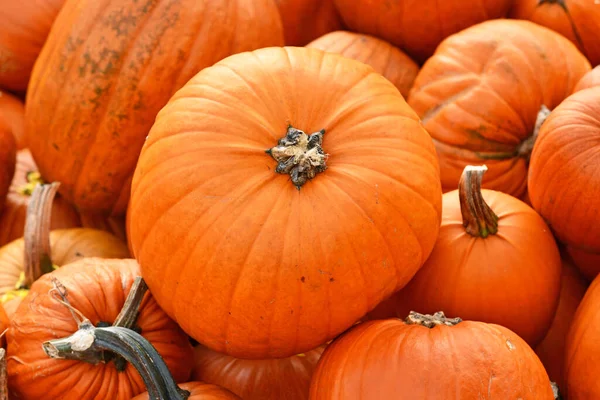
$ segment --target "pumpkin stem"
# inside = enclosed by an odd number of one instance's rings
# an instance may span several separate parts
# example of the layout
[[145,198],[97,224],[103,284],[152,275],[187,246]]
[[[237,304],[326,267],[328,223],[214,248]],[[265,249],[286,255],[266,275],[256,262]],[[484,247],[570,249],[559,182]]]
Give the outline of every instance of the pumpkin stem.
[[535,124],[534,130],[531,136],[524,140],[517,149],[517,155],[526,159],[527,162],[529,162],[532,151],[540,131],[542,125],[547,119],[551,112],[545,105],[542,105],[538,112]]
[[24,257],[25,263],[24,278],[18,285],[18,289],[23,288],[28,289],[38,279],[45,274],[51,272],[55,269],[51,260],[50,229],[51,224],[52,202],[61,183],[55,182],[50,184],[45,184],[36,186],[32,194],[27,210],[24,237]]
[[78,331],[69,337],[47,341],[43,345],[44,352],[52,359],[67,359],[87,362],[95,365],[102,361],[97,355],[107,351],[117,354],[132,364],[140,374],[148,390],[149,398],[153,400],[169,399],[174,400],[185,400],[190,396],[190,392],[180,389],[175,382],[163,359],[150,342],[139,334],[129,329],[121,327],[111,327],[97,328],[88,322],[80,327]]
[[6,353],[5,348],[0,348],[0,400],[8,400],[7,376]]
[[309,135],[304,132],[289,125],[285,136],[279,140],[277,146],[267,150],[266,153],[272,156],[278,162],[275,172],[281,174],[290,174],[292,183],[299,189],[309,180],[314,178],[317,174],[326,170],[326,164],[327,156],[322,148],[322,142],[325,131],[324,129]]
[[30,171],[26,173],[26,183],[17,189],[17,192],[22,195],[31,196],[35,188],[39,185],[46,184],[42,177],[39,171]]
[[113,326],[118,327],[122,327],[135,330],[140,307],[146,293],[149,288],[142,277],[138,276],[134,281],[123,307],[113,323]]
[[458,323],[462,322],[462,318],[447,318],[442,310],[432,315],[426,314],[422,314],[411,311],[408,316],[405,320],[405,323],[409,325],[420,325],[428,328],[432,328],[439,325],[453,326],[458,324]]
[[554,397],[555,400],[562,400],[562,397],[558,386],[557,383],[553,382],[551,382],[551,385]]
[[490,234],[496,234],[498,229],[498,218],[485,201],[481,191],[481,184],[484,173],[487,171],[487,166],[466,166],[461,176],[459,183],[459,198],[463,223],[467,233],[473,236],[485,238]]

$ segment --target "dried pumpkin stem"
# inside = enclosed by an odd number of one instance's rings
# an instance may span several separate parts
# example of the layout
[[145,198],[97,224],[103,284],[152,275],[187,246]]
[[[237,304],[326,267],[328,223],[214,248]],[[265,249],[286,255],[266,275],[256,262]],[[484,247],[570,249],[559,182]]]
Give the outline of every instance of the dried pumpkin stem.
[[24,237],[24,246],[25,250],[24,254],[25,266],[24,280],[22,283],[23,288],[30,288],[33,283],[43,275],[50,272],[54,269],[51,258],[50,231],[51,222],[52,202],[61,183],[55,182],[50,184],[39,185],[35,187],[27,209]]
[[136,277],[136,278],[131,288],[123,307],[112,325],[118,327],[122,327],[130,329],[134,329],[136,325],[141,304],[148,289],[148,287],[142,277]]
[[562,400],[562,397],[558,386],[555,382],[551,382],[551,385],[554,397],[555,400]]
[[8,400],[7,376],[6,353],[4,348],[0,348],[0,400]]
[[277,145],[265,152],[270,155],[278,162],[275,172],[281,174],[290,174],[292,183],[299,189],[309,180],[314,178],[317,174],[326,170],[327,168],[326,164],[327,156],[322,147],[323,136],[325,132],[324,129],[309,135],[304,132],[289,125],[285,136],[279,140]]
[[462,322],[462,318],[447,318],[442,311],[436,313],[432,315],[426,314],[422,314],[411,311],[408,317],[405,319],[405,323],[411,325],[420,325],[428,328],[432,328],[436,326],[442,325],[451,326],[457,325],[458,323]]
[[517,156],[525,158],[528,163],[534,146],[540,131],[541,127],[551,113],[551,111],[543,104],[538,112],[533,133],[532,135],[522,142],[520,146],[517,149]]
[[134,366],[140,374],[148,390],[150,399],[155,400],[167,399],[178,400],[186,400],[191,393],[178,387],[163,359],[150,342],[137,333],[129,329],[121,327],[112,327],[98,328],[89,323],[81,326],[75,334],[66,338],[53,340],[43,343],[43,349],[50,358],[75,360],[87,362],[95,365],[102,361],[95,356],[107,351],[117,354],[124,358]]
[[467,233],[474,236],[485,238],[490,234],[496,234],[498,230],[498,218],[485,201],[481,191],[481,186],[483,175],[487,170],[487,166],[466,166],[461,176],[459,183],[459,198],[463,223]]

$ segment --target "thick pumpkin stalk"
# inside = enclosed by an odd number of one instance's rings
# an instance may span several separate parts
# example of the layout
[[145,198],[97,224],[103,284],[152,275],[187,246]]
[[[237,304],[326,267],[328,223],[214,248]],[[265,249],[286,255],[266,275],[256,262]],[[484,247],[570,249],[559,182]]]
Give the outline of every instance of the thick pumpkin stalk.
[[4,348],[0,348],[0,400],[8,400],[7,374],[6,356],[6,352]]
[[432,328],[436,326],[442,325],[451,326],[457,325],[458,323],[462,322],[462,318],[447,318],[444,313],[445,312],[439,311],[432,315],[426,314],[422,314],[411,311],[406,319],[405,318],[405,323],[409,325],[420,325],[428,328]]
[[542,105],[538,112],[534,128],[532,135],[522,142],[520,146],[517,149],[517,155],[526,159],[528,163],[542,125],[547,119],[551,112],[545,105]]
[[483,198],[481,190],[481,184],[484,173],[487,171],[487,166],[466,166],[461,176],[459,183],[459,198],[463,223],[467,233],[474,236],[485,238],[490,234],[496,234],[498,229],[498,217],[487,204]]
[[178,387],[163,359],[150,342],[134,331],[121,327],[113,327],[97,328],[87,321],[82,324],[77,332],[71,336],[65,338],[48,341],[43,344],[43,349],[49,357],[56,359],[65,359],[83,361],[96,364],[102,361],[96,356],[104,352],[111,352],[122,357],[132,364],[140,374],[148,390],[149,398],[153,400],[169,399],[174,400],[186,400],[191,393]]
[[324,129],[309,135],[302,131],[294,128],[290,125],[287,130],[286,136],[280,139],[277,145],[265,152],[270,155],[278,162],[275,172],[281,174],[290,174],[292,183],[299,189],[309,180],[314,178],[317,174],[326,170],[326,164],[327,156],[322,148],[322,142],[325,131]]

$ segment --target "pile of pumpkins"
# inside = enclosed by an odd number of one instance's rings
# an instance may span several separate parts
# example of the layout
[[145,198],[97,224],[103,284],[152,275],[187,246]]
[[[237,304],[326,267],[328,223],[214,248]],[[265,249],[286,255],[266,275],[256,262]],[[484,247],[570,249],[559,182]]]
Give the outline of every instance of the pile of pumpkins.
[[600,399],[595,361],[600,357],[600,211],[600,66],[600,3],[592,1],[484,0],[414,1],[353,0],[78,0],[0,1],[0,203],[0,399],[170,399],[321,400],[364,399]]

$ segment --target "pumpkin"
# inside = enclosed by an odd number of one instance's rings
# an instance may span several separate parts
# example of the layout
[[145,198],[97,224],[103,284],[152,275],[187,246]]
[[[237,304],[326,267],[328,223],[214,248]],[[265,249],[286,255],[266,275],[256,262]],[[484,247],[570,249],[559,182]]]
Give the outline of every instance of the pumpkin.
[[335,7],[333,0],[275,0],[280,12],[285,40],[285,44],[291,46],[303,46],[315,39],[327,33],[340,29],[342,26],[340,17]]
[[5,348],[5,338],[4,338],[6,331],[10,325],[10,321],[3,306],[1,304],[0,306],[0,348]]
[[576,268],[572,264],[569,260],[563,258],[561,281],[561,288],[558,307],[550,328],[544,339],[534,350],[544,365],[552,381],[557,382],[558,386],[564,390],[565,386],[563,375],[563,370],[565,355],[565,341],[574,316],[579,305],[587,289],[587,284]]
[[7,126],[0,119],[0,213],[3,209],[4,205],[15,170],[16,154],[16,143],[14,138]]
[[125,222],[125,218],[121,216],[111,216],[107,217],[104,215],[98,213],[88,212],[83,212],[79,214],[82,227],[105,231],[113,234],[124,242],[127,242]]
[[0,19],[2,23],[0,27],[0,86],[15,91],[23,92],[27,87],[33,66],[45,42],[53,23],[65,0],[26,0],[17,2],[3,2],[0,8]]
[[284,358],[313,349],[341,333],[393,292],[404,286],[428,257],[437,236],[441,215],[441,191],[436,156],[430,137],[396,88],[387,80],[363,63],[314,48],[269,48],[232,56],[200,72],[179,90],[159,114],[143,148],[133,180],[128,219],[131,248],[142,269],[142,273],[159,304],[190,336],[209,348],[235,357],[251,359]]
[[533,351],[517,334],[502,326],[472,321],[463,321],[459,318],[449,319],[442,313],[427,315],[411,313],[407,320],[393,319],[366,322],[355,327],[336,340],[325,350],[312,379],[310,393],[310,400],[397,399],[529,399],[550,400],[554,399],[549,379],[542,364]]
[[418,61],[423,62],[432,55],[440,42],[447,37],[470,26],[489,19],[501,18],[506,15],[512,1],[508,0],[459,1],[453,0],[443,2],[421,1],[398,1],[348,0],[334,0],[345,24],[353,31],[374,35],[388,41],[406,51],[410,56]]
[[[36,186],[44,182],[28,149],[24,149],[17,152],[15,174],[10,186],[6,201],[4,210],[0,214],[0,247],[12,241],[24,236],[24,231],[27,208],[30,201],[33,190]],[[51,229],[59,229],[79,227],[81,224],[80,218],[72,206],[63,198],[59,195],[54,199],[52,211]]]
[[400,50],[387,42],[372,36],[343,31],[337,31],[325,35],[308,44],[307,47],[316,48],[328,52],[338,53],[346,57],[360,61],[371,66],[395,85],[404,97],[407,97],[414,81],[419,70],[418,65]]
[[0,89],[0,124],[8,126],[16,140],[18,150],[22,149],[26,147],[24,143],[24,115],[25,111],[23,103],[16,97]]
[[576,83],[590,68],[589,63],[571,42],[550,30],[527,21],[505,20],[492,20],[469,28],[444,40],[420,71],[409,96],[409,103],[421,118],[425,127],[433,138],[440,161],[442,185],[445,191],[455,189],[465,165],[485,163],[490,170],[484,187],[520,197],[526,193],[528,160],[534,143],[536,122],[542,123],[545,113],[541,110],[552,109],[571,93]]
[[300,354],[281,359],[251,360],[240,359],[216,352],[198,344],[194,349],[194,367],[192,373],[192,379],[217,385],[228,389],[245,400],[307,400],[311,378],[314,370],[325,346],[321,346],[304,354]]
[[[548,223],[559,240],[568,246],[572,256],[574,251],[589,253],[591,258],[600,259],[600,214],[597,207],[600,196],[600,169],[595,167],[600,164],[600,88],[590,88],[574,93],[553,111],[541,128],[540,133],[532,154],[529,175],[529,194],[534,207]],[[591,268],[586,269],[590,277],[599,271],[598,265],[588,261]],[[573,257],[579,267],[578,258],[586,257]]]
[[600,8],[595,1],[577,0],[515,0],[509,13],[510,18],[525,19],[554,30],[574,43],[587,57],[594,66],[600,64],[600,43],[598,39],[598,31],[600,31]]
[[574,316],[566,341],[566,350],[564,368],[564,378],[566,382],[566,396],[569,400],[590,399],[600,398],[600,384],[594,371],[600,350],[600,343],[598,339],[600,332],[600,315],[598,311],[600,299],[600,279],[596,278],[587,290]]
[[130,256],[126,244],[107,232],[92,229],[76,228],[50,231],[51,205],[54,194],[56,190],[56,185],[44,185],[36,188],[28,211],[26,232],[24,238],[16,240],[0,248],[0,301],[4,306],[9,316],[13,315],[30,285],[42,275],[59,266],[73,262],[84,257],[121,258]]
[[[189,391],[190,395],[186,400],[239,400],[239,397],[224,389],[218,386],[204,383],[202,382],[190,382],[179,385],[181,389]],[[143,393],[133,398],[132,400],[150,400],[148,393]]]
[[284,43],[278,10],[272,0],[186,0],[182,1],[168,0],[141,2],[134,0],[67,0],[50,34],[33,71],[26,104],[26,133],[29,146],[42,174],[48,181],[61,181],[61,194],[82,211],[122,215],[125,211],[129,195],[131,179],[141,148],[158,112],[173,94],[198,71],[233,53]]
[[444,194],[442,222],[438,239],[431,255],[409,284],[395,295],[398,317],[416,309],[429,313],[442,309],[449,314],[462,315],[466,319],[498,324],[509,328],[532,346],[536,346],[544,337],[549,329],[556,311],[560,293],[561,261],[559,250],[550,230],[541,217],[530,207],[519,200],[501,192],[480,189],[485,167],[467,166],[463,174],[458,190]]
[[566,249],[567,253],[569,254],[573,261],[580,271],[586,278],[589,282],[593,281],[600,271],[600,253],[593,253],[587,252],[576,247],[567,246]]
[[584,89],[593,87],[600,86],[600,66],[596,66],[596,67],[584,75],[577,84],[574,90],[576,92]]
[[[76,321],[74,316],[83,316],[94,326],[104,326],[112,324],[119,314],[135,278],[139,273],[139,267],[135,260],[84,258],[45,275],[36,281],[14,315],[7,335],[9,388],[18,398],[25,399],[51,398],[56,399],[101,399],[128,400],[144,391],[144,384],[138,372],[130,363],[104,362],[93,365],[78,361],[63,359],[49,360],[41,343],[71,335],[77,331],[82,322]],[[177,382],[184,382],[189,378],[193,360],[191,346],[187,337],[179,328],[159,307],[151,295],[146,295],[141,302],[134,327],[153,345],[164,360]]]

